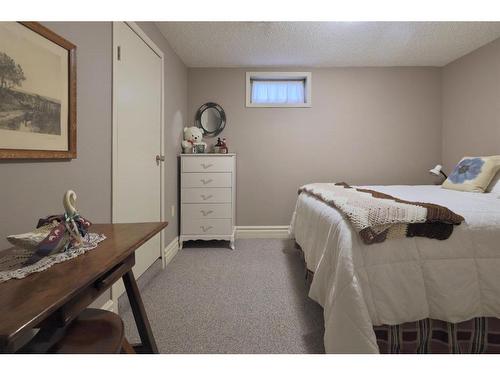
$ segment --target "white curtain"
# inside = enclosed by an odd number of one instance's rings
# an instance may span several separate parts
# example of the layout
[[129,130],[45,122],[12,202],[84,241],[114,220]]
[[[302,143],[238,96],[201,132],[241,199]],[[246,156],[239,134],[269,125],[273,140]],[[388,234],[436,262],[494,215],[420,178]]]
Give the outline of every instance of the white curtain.
[[270,81],[260,80],[252,80],[251,102],[257,104],[288,104],[304,103],[305,94],[304,91],[304,80],[298,80],[280,81],[276,80]]

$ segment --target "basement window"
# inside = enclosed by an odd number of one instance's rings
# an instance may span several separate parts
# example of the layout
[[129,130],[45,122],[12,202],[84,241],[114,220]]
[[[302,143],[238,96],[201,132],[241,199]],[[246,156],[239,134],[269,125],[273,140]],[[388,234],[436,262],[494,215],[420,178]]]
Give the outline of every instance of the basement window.
[[246,107],[311,107],[311,72],[246,72]]

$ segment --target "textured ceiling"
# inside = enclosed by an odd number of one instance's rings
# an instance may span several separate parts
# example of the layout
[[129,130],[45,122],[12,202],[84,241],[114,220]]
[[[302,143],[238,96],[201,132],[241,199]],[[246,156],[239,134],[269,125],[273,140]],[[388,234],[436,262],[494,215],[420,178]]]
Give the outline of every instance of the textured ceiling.
[[173,48],[188,67],[295,66],[327,67],[332,66],[442,66],[499,37],[500,37],[500,22],[157,22],[158,26]]

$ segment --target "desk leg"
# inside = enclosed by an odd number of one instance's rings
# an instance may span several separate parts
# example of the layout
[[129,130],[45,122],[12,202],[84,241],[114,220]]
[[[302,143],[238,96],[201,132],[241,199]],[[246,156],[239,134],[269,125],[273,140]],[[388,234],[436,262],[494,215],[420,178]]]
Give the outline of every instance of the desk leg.
[[144,351],[144,353],[158,354],[158,350],[156,344],[146,312],[132,270],[127,271],[122,277],[135,321],[141,340]]

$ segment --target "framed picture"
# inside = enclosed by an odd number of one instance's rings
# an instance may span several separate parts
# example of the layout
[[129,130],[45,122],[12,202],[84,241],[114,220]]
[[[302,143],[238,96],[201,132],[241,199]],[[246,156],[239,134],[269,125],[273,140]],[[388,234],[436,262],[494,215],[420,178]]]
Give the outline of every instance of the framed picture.
[[35,22],[0,22],[0,159],[71,159],[76,157],[76,46],[40,24]]

